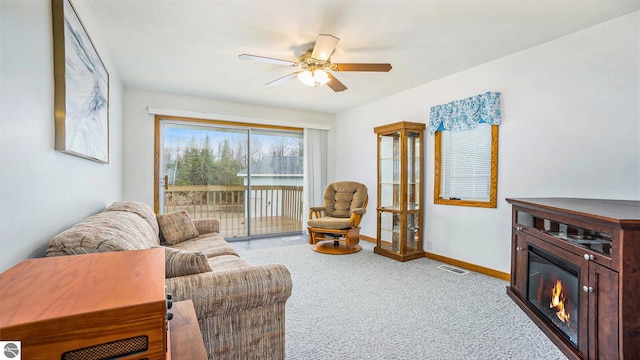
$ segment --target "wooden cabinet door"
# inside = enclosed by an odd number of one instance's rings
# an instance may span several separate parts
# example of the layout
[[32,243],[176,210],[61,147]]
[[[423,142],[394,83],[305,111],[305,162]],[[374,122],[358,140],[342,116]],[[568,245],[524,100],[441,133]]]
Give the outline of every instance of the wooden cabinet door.
[[589,331],[589,359],[619,359],[619,339],[618,322],[619,318],[618,307],[618,285],[619,278],[618,273],[600,265],[592,262],[589,267],[589,282],[588,286],[585,290],[589,293],[589,311],[590,317],[588,321]]
[[521,297],[526,298],[527,270],[528,266],[527,263],[527,242],[526,240],[527,234],[514,228],[512,236],[512,252],[511,275],[511,286],[512,290],[519,294]]

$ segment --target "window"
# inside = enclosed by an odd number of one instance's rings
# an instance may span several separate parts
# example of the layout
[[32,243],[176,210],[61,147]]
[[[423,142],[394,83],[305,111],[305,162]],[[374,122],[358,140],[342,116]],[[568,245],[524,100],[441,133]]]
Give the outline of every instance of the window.
[[303,183],[303,129],[297,128],[176,117],[156,115],[155,167],[155,203],[158,214],[185,209],[193,219],[214,217],[220,221],[220,234],[227,239],[236,239],[288,233],[300,233],[302,229],[303,213],[302,209]]
[[435,133],[435,152],[434,203],[441,204],[495,208],[497,204],[497,165],[498,143],[498,125],[493,125],[482,123],[473,129],[460,131],[439,131]]
[[429,123],[429,132],[435,136],[435,148],[434,203],[439,204],[496,208],[497,204],[498,125],[501,123],[500,92],[487,92],[474,96],[431,107]]

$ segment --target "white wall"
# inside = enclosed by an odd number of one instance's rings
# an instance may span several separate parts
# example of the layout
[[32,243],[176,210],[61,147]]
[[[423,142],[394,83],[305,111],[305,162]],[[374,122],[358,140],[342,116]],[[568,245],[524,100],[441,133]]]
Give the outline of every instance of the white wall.
[[43,256],[52,236],[122,197],[122,160],[123,86],[112,65],[93,17],[81,0],[72,1],[110,74],[110,164],[102,164],[54,151],[54,99],[51,0],[1,0],[0,5],[0,185],[0,272],[27,258]]
[[[162,93],[141,90],[129,89],[125,92],[125,107],[124,150],[126,156],[124,164],[124,197],[128,200],[140,201],[154,206],[154,115],[149,114],[147,108],[152,108],[170,110],[172,114],[184,113],[183,116],[247,122],[252,123],[302,127],[307,126],[318,126],[325,128],[333,126],[334,116],[330,114],[271,107]],[[215,114],[225,114],[219,116]]]
[[372,127],[398,121],[427,122],[430,106],[488,91],[502,91],[504,123],[500,126],[499,203],[498,209],[481,209],[433,205],[433,140],[427,134],[425,188],[425,241],[430,243],[430,252],[503,271],[509,272],[510,208],[503,198],[530,196],[562,196],[640,199],[639,34],[640,13],[631,14],[574,34],[337,115],[315,113],[136,90],[124,90],[90,11],[82,0],[73,1],[110,74],[110,164],[101,164],[54,151],[53,78],[51,4],[49,0],[0,0],[0,185],[0,272],[25,258],[42,256],[51,237],[114,201],[124,198],[153,204],[153,116],[147,113],[147,107],[219,114],[267,122],[271,119],[336,127],[330,134],[330,158],[334,159],[328,179],[361,181],[369,187],[371,194],[369,210],[363,221],[363,235],[375,236],[376,143]]
[[335,148],[335,173],[337,178],[362,181],[370,188],[371,196],[368,211],[363,220],[361,234],[376,237],[376,138],[373,132],[375,126],[400,121],[427,122],[431,106],[489,91],[501,91],[503,123],[500,127],[499,144],[498,209],[483,209],[433,204],[433,138],[427,132],[424,210],[426,251],[508,273],[510,269],[510,206],[504,199],[508,197],[575,197],[629,199],[640,200],[640,175],[639,56],[640,44],[639,33],[640,11],[527,50],[336,115]]

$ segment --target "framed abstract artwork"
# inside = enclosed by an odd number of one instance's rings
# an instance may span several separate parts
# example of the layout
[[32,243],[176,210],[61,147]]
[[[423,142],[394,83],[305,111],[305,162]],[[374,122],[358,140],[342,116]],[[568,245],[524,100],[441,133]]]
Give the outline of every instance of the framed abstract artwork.
[[109,163],[109,75],[75,9],[69,0],[52,0],[55,93],[54,97],[55,115],[55,149],[73,155],[102,163]]

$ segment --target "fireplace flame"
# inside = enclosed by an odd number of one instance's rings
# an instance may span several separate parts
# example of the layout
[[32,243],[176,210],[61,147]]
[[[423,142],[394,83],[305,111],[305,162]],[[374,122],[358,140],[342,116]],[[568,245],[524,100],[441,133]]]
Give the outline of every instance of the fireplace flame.
[[557,280],[555,286],[553,287],[551,300],[550,304],[550,308],[557,310],[556,315],[562,322],[569,322],[570,317],[569,313],[565,312],[565,296],[562,292],[562,284],[560,280]]

